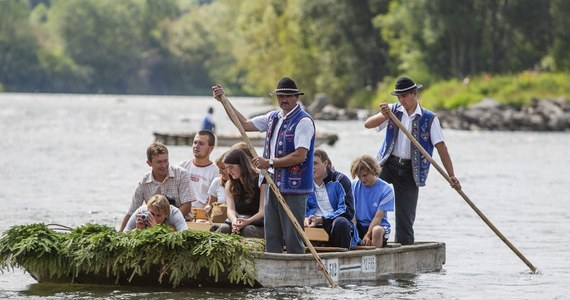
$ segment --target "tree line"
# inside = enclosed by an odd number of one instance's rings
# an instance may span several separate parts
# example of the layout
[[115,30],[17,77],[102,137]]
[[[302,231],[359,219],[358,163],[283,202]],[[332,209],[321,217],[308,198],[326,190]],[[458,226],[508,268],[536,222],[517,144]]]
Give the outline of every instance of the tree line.
[[380,90],[384,93],[392,87],[397,76],[407,75],[425,84],[486,74],[514,74],[529,70],[545,72],[566,72],[570,70],[570,18],[570,0],[415,0],[411,1],[393,0],[246,0],[8,0],[0,2],[0,85],[8,92],[116,93],[123,94],[208,95],[212,84],[222,83],[230,95],[267,95],[284,74],[293,77],[310,100],[316,93],[326,92],[338,106],[355,106],[368,103]]

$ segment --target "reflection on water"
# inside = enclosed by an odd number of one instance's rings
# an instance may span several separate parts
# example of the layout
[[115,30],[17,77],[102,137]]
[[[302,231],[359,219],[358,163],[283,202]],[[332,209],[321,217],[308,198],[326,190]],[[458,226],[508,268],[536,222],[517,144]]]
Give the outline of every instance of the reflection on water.
[[417,285],[418,276],[406,274],[398,274],[373,282],[363,282],[340,285],[337,289],[332,289],[327,286],[313,287],[255,288],[218,288],[208,287],[168,289],[153,287],[136,287],[101,285],[79,284],[32,283],[24,290],[16,294],[0,293],[1,296],[40,298],[48,298],[58,299],[62,297],[68,297],[76,299],[102,298],[123,299],[146,299],[150,297],[154,299],[186,299],[190,298],[211,299],[328,299],[341,297],[351,299],[359,299],[373,297],[398,297],[413,296],[419,289]]
[[150,298],[157,299],[190,299],[197,298],[220,299],[241,299],[248,294],[249,289],[226,289],[216,288],[178,289],[166,290],[163,288],[114,286],[81,284],[31,284],[27,290],[21,293],[22,296],[39,297],[51,297],[58,298],[64,296],[76,299],[81,298],[87,299],[92,298],[134,299],[146,299]]
[[408,279],[391,279],[383,280],[373,283],[362,283],[341,285],[335,289],[327,287],[295,287],[247,289],[215,288],[177,289],[168,290],[144,287],[124,287],[81,284],[31,284],[28,289],[20,293],[19,296],[30,297],[53,298],[70,297],[76,299],[102,298],[125,299],[146,299],[150,297],[154,299],[280,299],[357,299],[377,297],[398,297],[413,296],[418,289],[414,284],[412,276]]
[[[444,130],[446,141],[458,176],[467,195],[528,259],[539,268],[542,274],[529,274],[528,269],[478,217],[461,198],[432,167],[426,188],[421,189],[415,228],[417,241],[441,241],[446,243],[447,261],[442,272],[384,279],[374,283],[346,284],[335,290],[325,287],[303,287],[272,289],[232,289],[158,290],[117,286],[70,285],[52,285],[38,284],[28,275],[19,270],[0,273],[0,298],[100,298],[129,299],[133,298],[274,299],[386,298],[390,299],[471,298],[525,298],[535,299],[567,297],[567,284],[570,280],[570,236],[564,226],[570,218],[567,200],[570,190],[570,156],[566,153],[570,143],[570,133],[476,132]],[[152,131],[196,130],[209,104],[217,108],[214,116],[220,132],[238,132],[224,115],[220,104],[207,97],[153,97],[74,95],[0,94],[0,150],[0,168],[4,171],[0,191],[0,233],[13,225],[42,222],[75,226],[87,223],[97,223],[116,226],[126,211],[136,184],[147,170],[145,149],[153,140]],[[317,130],[338,134],[340,139],[334,147],[324,146],[338,171],[348,173],[352,158],[362,154],[375,155],[383,136],[364,128],[361,121],[328,122],[316,121]],[[245,116],[266,110],[267,106],[255,98],[232,98],[233,103]],[[190,147],[173,146],[169,148],[171,164],[176,164],[193,156]],[[219,147],[212,154],[213,158],[227,149]]]

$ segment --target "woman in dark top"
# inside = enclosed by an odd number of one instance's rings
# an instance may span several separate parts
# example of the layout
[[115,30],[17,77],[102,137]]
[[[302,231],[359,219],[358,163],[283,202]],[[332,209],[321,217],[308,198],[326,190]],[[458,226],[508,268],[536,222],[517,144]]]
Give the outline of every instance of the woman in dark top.
[[264,208],[264,196],[260,193],[260,189],[258,185],[258,173],[251,164],[250,160],[242,149],[230,149],[224,156],[223,160],[230,176],[230,180],[226,184],[225,188],[227,209],[227,214],[228,218],[225,223],[221,225],[217,231],[224,233],[235,233],[247,237],[264,238],[263,226]]

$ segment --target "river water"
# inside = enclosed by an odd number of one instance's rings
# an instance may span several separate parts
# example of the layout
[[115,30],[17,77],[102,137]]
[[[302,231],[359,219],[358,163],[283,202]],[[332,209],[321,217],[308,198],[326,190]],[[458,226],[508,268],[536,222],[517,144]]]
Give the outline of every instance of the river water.
[[[367,285],[343,285],[339,289],[302,287],[274,289],[236,289],[156,290],[115,286],[61,285],[38,284],[22,270],[0,272],[0,298],[39,298],[46,299],[79,298],[142,299],[148,298],[169,299],[195,298],[212,299],[371,299],[380,297],[390,299],[570,299],[570,237],[568,233],[570,181],[569,133],[499,132],[476,132],[444,130],[447,144],[465,193],[489,219],[539,270],[539,274],[531,274],[529,269],[485,224],[432,167],[427,187],[421,189],[415,228],[417,241],[441,241],[447,244],[447,261],[442,272],[395,278]],[[220,104],[208,97],[180,97],[88,95],[0,94],[0,169],[4,172],[0,184],[0,233],[14,225],[42,222],[76,226],[87,223],[99,223],[117,227],[129,204],[136,184],[147,170],[145,149],[153,140],[152,131],[167,131],[196,130],[209,105],[214,106],[218,132],[237,132],[226,116]],[[317,122],[317,130],[337,133],[340,139],[335,146],[324,146],[337,169],[347,173],[352,159],[361,154],[375,155],[383,136],[371,130],[364,129],[362,121]],[[264,111],[270,107],[259,98],[231,98],[235,106],[246,115]],[[192,156],[191,147],[170,146],[170,160],[173,165]],[[211,156],[216,156],[228,148],[218,147]]]

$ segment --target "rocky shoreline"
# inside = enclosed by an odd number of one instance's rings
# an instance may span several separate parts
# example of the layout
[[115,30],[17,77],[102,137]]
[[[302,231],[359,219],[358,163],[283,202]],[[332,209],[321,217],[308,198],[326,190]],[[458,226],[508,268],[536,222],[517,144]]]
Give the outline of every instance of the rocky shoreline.
[[[533,99],[529,105],[518,108],[513,106],[501,104],[493,99],[488,98],[468,108],[460,108],[452,110],[441,110],[436,112],[443,128],[466,130],[515,131],[570,131],[570,101],[564,98],[553,100],[543,100]],[[325,94],[318,94],[307,110],[316,120],[363,120],[378,112],[371,110],[338,108],[330,104],[330,100]]]
[[444,128],[449,128],[465,130],[519,131],[570,131],[570,102],[565,99],[553,100],[539,100],[535,99],[531,101],[530,105],[519,108],[499,103],[493,99],[484,99],[480,103],[468,108],[461,108],[450,111],[438,111],[437,113]]

